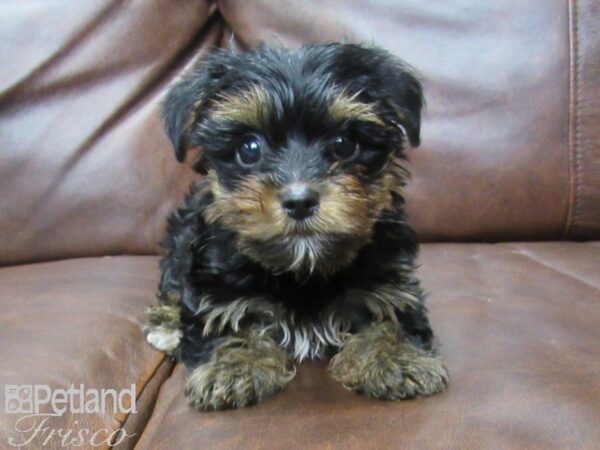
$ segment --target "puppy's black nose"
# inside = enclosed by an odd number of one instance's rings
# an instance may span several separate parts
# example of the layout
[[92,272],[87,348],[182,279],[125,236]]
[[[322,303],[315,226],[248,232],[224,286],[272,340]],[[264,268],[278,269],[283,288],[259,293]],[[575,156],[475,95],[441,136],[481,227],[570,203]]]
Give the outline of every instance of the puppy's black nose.
[[314,214],[319,204],[319,193],[302,183],[293,183],[285,189],[281,196],[281,203],[288,216],[296,220],[302,220],[307,218]]

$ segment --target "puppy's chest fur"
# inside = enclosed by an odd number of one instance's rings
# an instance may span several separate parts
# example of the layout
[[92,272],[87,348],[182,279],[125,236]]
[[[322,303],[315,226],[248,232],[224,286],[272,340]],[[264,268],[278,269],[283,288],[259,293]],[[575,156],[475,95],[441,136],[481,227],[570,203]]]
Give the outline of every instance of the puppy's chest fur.
[[349,335],[375,318],[408,321],[403,312],[414,298],[414,307],[420,307],[418,284],[412,285],[411,273],[416,247],[411,230],[399,217],[377,224],[371,241],[361,250],[353,263],[341,271],[326,277],[318,274],[273,273],[239,252],[235,235],[216,224],[206,224],[202,213],[211,201],[210,195],[201,196],[196,189],[172,219],[171,227],[186,227],[187,233],[170,233],[181,239],[188,239],[188,246],[167,242],[166,246],[179,248],[179,258],[187,261],[185,274],[171,274],[168,267],[162,267],[166,277],[184,277],[190,289],[181,300],[183,337],[181,359],[197,364],[208,357],[210,348],[206,343],[212,340],[216,346],[226,337],[253,325],[273,337],[278,344],[297,360],[329,357],[342,346]]
[[[201,278],[202,294],[198,295],[192,305],[186,303],[183,316],[185,334],[183,351],[185,360],[185,342],[193,343],[193,336],[204,339],[213,335],[223,336],[247,328],[250,324],[273,337],[278,344],[298,360],[328,356],[329,347],[341,347],[348,333],[359,323],[364,312],[359,307],[350,305],[348,289],[332,280],[293,280],[288,277],[269,274],[249,263],[248,267],[240,267],[238,272],[213,275],[214,281],[208,281],[206,275],[198,276],[198,271],[190,277],[195,285],[195,278]],[[207,286],[219,286],[213,289]],[[245,287],[239,288],[241,282]],[[228,286],[227,281],[234,283]]]

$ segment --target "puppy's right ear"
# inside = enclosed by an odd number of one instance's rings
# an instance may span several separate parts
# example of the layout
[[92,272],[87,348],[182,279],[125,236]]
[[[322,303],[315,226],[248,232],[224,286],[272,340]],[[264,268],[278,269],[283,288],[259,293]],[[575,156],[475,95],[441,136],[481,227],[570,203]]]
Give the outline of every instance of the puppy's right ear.
[[202,96],[202,87],[192,77],[187,76],[172,87],[169,92],[163,104],[162,113],[166,132],[173,145],[176,157],[179,162],[183,161],[190,146],[190,132],[194,122],[194,106]]
[[207,102],[220,90],[220,82],[229,69],[231,53],[223,51],[215,51],[196,63],[193,69],[185,75],[171,87],[162,106],[162,113],[166,132],[173,145],[178,162],[184,161],[189,148],[194,146],[192,133],[194,127],[201,119],[202,111]]

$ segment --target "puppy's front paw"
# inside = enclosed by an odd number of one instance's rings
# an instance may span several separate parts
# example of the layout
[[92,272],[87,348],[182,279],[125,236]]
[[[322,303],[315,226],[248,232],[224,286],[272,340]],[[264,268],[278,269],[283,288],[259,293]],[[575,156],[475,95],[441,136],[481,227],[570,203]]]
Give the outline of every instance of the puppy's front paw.
[[166,305],[156,305],[149,308],[147,312],[147,321],[143,329],[147,342],[159,350],[171,355],[175,353],[179,346],[183,334],[180,328],[181,324],[180,319],[180,308],[176,306]]
[[416,347],[408,341],[401,338],[397,325],[390,323],[383,323],[374,325],[350,337],[342,351],[331,360],[330,371],[333,377],[348,387],[372,397],[384,399],[403,399],[430,395],[440,392],[447,386],[449,379],[448,372],[440,360],[431,353]]
[[282,389],[295,376],[295,370],[290,360],[271,338],[254,334],[242,337],[231,337],[214,352],[210,360],[194,369],[187,382],[186,393],[191,403],[196,407],[203,410],[214,410],[243,407],[260,402]]
[[146,336],[146,341],[157,349],[171,355],[179,346],[183,334],[181,330],[173,329],[162,326],[158,326],[147,331]]

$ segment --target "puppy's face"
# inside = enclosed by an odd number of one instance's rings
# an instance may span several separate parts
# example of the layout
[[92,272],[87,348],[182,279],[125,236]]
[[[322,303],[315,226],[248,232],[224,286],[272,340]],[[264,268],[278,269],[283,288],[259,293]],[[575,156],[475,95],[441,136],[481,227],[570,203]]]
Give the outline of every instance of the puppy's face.
[[178,159],[183,161],[187,148],[200,147],[203,153],[196,169],[207,172],[209,190],[213,201],[203,214],[209,223],[216,222],[237,234],[240,251],[275,272],[332,273],[350,263],[357,253],[370,239],[375,224],[384,213],[401,206],[400,192],[406,173],[400,162],[405,141],[418,146],[422,97],[420,84],[402,63],[383,50],[353,45],[330,44],[305,48],[297,52],[263,47],[246,54],[216,52],[199,62],[199,66],[172,88],[165,103],[164,114],[168,133],[174,144]]

